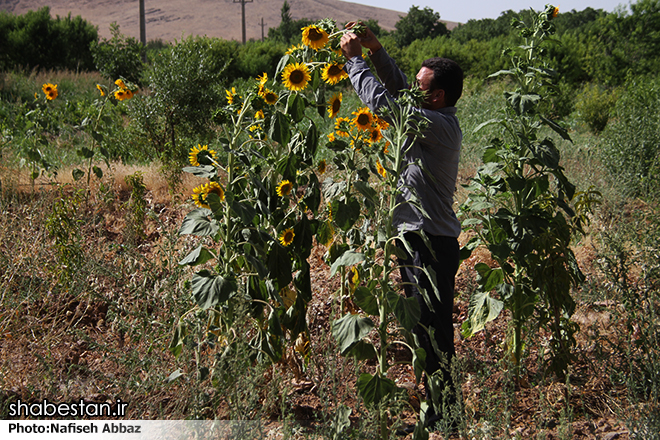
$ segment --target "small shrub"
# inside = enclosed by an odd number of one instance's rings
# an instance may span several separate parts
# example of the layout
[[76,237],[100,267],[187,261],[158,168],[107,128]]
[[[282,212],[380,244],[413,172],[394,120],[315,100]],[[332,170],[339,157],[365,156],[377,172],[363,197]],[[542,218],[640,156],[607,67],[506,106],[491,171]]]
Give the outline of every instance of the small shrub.
[[597,134],[603,131],[607,125],[617,100],[617,95],[615,91],[592,84],[588,84],[577,97],[575,107],[578,113],[579,119],[585,123],[593,133]]
[[110,26],[112,36],[111,40],[103,39],[99,42],[92,42],[91,49],[94,62],[99,72],[107,78],[113,80],[122,77],[136,84],[140,84],[141,76],[143,69],[143,65],[141,55],[143,47],[135,38],[125,36],[120,33],[119,25],[114,21]]
[[614,108],[613,121],[603,133],[602,159],[616,185],[620,187],[624,196],[654,197],[660,187],[658,183],[660,175],[660,162],[658,158],[660,150],[660,78],[636,78],[629,81],[624,92]]

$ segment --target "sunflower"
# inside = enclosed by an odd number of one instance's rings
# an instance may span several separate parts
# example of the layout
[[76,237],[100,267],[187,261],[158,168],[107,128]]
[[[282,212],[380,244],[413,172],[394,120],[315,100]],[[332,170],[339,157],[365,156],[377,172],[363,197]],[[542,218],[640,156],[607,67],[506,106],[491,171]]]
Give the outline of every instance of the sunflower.
[[276,190],[277,194],[281,197],[283,197],[289,194],[293,188],[293,184],[288,180],[282,180],[279,185],[278,185]]
[[102,86],[99,84],[96,85],[96,86],[100,93],[103,98],[106,94],[105,91],[104,91]]
[[[281,298],[282,298],[284,307],[287,309],[292,306],[295,302],[297,295],[296,291],[288,286],[282,289],[281,289],[279,293]],[[288,247],[288,244],[284,245]]]
[[335,128],[336,134],[342,137],[348,137],[349,135],[347,128],[348,124],[350,124],[350,120],[347,118],[339,117],[338,119],[337,117],[335,124]]
[[58,95],[57,85],[55,84],[47,83],[42,85],[42,90],[48,100],[54,100]]
[[342,80],[348,77],[348,75],[343,69],[344,65],[337,62],[329,63],[324,66],[322,70],[322,77],[324,81],[331,85],[335,85]]
[[378,128],[382,130],[385,130],[389,128],[389,123],[382,118],[377,115],[374,115],[374,121]]
[[209,207],[205,202],[204,193],[204,189],[205,185],[204,184],[194,188],[193,191],[192,198],[195,204],[196,205],[201,208],[209,208]]
[[270,105],[274,105],[277,101],[279,97],[276,93],[267,89],[264,89],[263,94],[262,96],[265,102]]
[[230,105],[234,103],[234,99],[236,95],[236,91],[234,87],[232,87],[231,91],[226,89],[226,95],[228,104],[230,104]]
[[125,93],[125,98],[123,99],[129,100],[127,99],[132,99],[133,95],[134,96],[133,92],[129,89],[125,89],[124,91]]
[[116,85],[121,89],[125,89],[127,88],[125,84],[122,79],[117,79],[115,82]]
[[302,43],[316,50],[321,48],[329,41],[329,37],[326,31],[319,27],[315,25],[312,25],[302,28]]
[[265,117],[264,112],[262,110],[258,110],[255,114],[254,118],[257,119],[264,119]]
[[373,117],[370,111],[367,107],[363,107],[352,113],[356,117],[352,121],[358,128],[362,130],[366,130],[370,129],[373,121]]
[[387,173],[386,171],[379,161],[377,161],[376,164],[377,172],[384,178],[385,178]]
[[553,10],[552,15],[551,13],[551,18],[556,18],[559,12],[559,7],[555,7]]
[[284,246],[288,246],[292,243],[295,236],[293,229],[289,228],[288,228],[281,232],[279,236],[279,242]]
[[211,160],[208,158],[214,159],[216,158],[216,154],[215,150],[209,150],[207,145],[202,146],[200,143],[198,146],[192,148],[189,154],[189,162],[194,166],[200,166],[200,164],[211,165]]
[[129,99],[127,93],[128,92],[124,89],[119,89],[121,90],[116,90],[114,93],[115,98],[120,101],[122,101],[126,99]]
[[267,72],[265,72],[260,76],[259,76],[256,78],[259,82],[260,85],[265,85],[268,79],[268,75]]
[[336,138],[334,132],[332,133],[330,133],[327,135],[329,142],[335,142]]
[[282,74],[284,85],[290,90],[299,91],[304,89],[307,85],[311,78],[307,65],[303,63],[294,63],[286,66]]
[[317,170],[320,174],[324,174],[324,173],[326,170],[326,161],[324,160],[320,160],[317,166]]
[[341,92],[332,96],[329,103],[328,108],[327,110],[330,118],[335,118],[338,113],[340,109],[343,97],[342,93]]
[[372,143],[380,141],[383,137],[380,129],[379,128],[375,128],[369,132],[369,136],[368,140],[371,144]]
[[207,196],[211,194],[215,194],[219,197],[220,201],[224,201],[225,199],[225,194],[224,190],[220,184],[214,181],[211,181],[211,182],[205,185],[205,191]]

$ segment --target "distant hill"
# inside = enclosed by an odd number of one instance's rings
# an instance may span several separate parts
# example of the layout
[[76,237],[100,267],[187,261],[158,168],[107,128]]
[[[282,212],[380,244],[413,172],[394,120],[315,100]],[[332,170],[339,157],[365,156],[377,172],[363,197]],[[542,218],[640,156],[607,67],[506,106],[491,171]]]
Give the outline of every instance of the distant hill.
[[[147,40],[161,39],[167,41],[171,41],[192,35],[203,35],[241,41],[241,0],[145,0],[146,32]],[[138,19],[139,5],[138,0],[0,0],[0,9],[20,15],[49,5],[52,16],[79,15],[89,22],[98,27],[99,35],[110,38],[109,25],[117,21],[123,34],[139,39],[139,23]],[[336,0],[288,0],[291,10],[291,15],[294,20],[305,18],[315,20],[328,17],[334,19],[338,24],[357,19],[375,19],[384,30],[393,30],[396,22],[407,13]],[[246,19],[246,38],[258,40],[268,35],[268,28],[279,26],[281,8],[284,0],[253,0],[245,3]],[[446,22],[448,29],[454,27],[456,23]]]

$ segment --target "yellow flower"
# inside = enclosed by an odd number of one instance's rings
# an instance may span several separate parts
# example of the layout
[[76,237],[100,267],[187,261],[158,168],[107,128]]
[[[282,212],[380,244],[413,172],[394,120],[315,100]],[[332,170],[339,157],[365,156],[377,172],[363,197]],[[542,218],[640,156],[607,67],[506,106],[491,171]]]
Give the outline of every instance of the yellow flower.
[[551,15],[551,18],[556,18],[559,12],[559,7],[555,7]]
[[352,113],[355,117],[352,122],[356,125],[359,129],[366,130],[370,129],[373,121],[372,115],[370,111],[367,107],[363,107]]
[[290,90],[298,91],[304,89],[307,85],[311,78],[307,65],[303,63],[293,63],[286,66],[282,74],[284,85]]
[[331,133],[327,135],[328,138],[330,142],[334,142],[336,139],[335,134],[333,133]]
[[[283,304],[286,309],[290,308],[295,302],[297,295],[296,291],[287,286],[280,290],[279,294],[282,299],[284,304]],[[286,243],[285,246],[289,246]],[[280,240],[281,242],[281,237]]]
[[219,195],[218,196],[221,202],[225,200],[225,194],[224,190],[221,186],[221,185],[214,181],[211,181],[211,182],[205,185],[205,191],[207,196],[210,194],[215,193],[213,194]]
[[257,81],[258,80],[260,85],[263,86],[265,85],[268,79],[267,71],[266,73],[265,71],[262,75],[257,77]]
[[317,169],[320,174],[323,174],[326,170],[326,161],[324,160],[320,160],[317,166]]
[[236,94],[236,91],[234,87],[232,87],[231,91],[226,89],[226,95],[228,104],[230,104],[230,105],[234,103],[234,99]]
[[211,160],[208,158],[216,159],[216,154],[215,150],[209,150],[207,145],[202,146],[199,143],[198,146],[192,148],[189,154],[189,162],[194,166],[200,166],[200,164],[209,165],[211,164]]
[[130,99],[134,96],[132,91],[130,89],[126,89],[125,91],[124,89],[125,94],[125,98],[123,99]]
[[58,94],[57,86],[56,84],[46,83],[47,84],[43,84],[42,89],[48,100],[53,100],[57,98]]
[[377,125],[379,129],[384,130],[388,129],[389,127],[389,123],[377,115],[373,115],[375,124]]
[[263,97],[265,102],[270,105],[274,105],[277,101],[278,99],[278,95],[274,92],[267,89],[264,89],[263,93]]
[[334,95],[333,95],[329,103],[328,108],[327,110],[330,118],[335,118],[339,111],[341,106],[343,96],[342,93],[338,93]]
[[121,89],[125,89],[127,88],[125,84],[122,79],[117,79],[115,82],[116,85]]
[[100,93],[102,97],[106,95],[105,92],[100,84],[97,84],[96,86]]
[[368,141],[371,143],[377,142],[381,140],[383,136],[379,128],[374,128],[374,129],[370,131]]
[[210,208],[207,201],[208,195],[212,193],[217,194],[221,201],[225,201],[225,196],[223,188],[216,182],[212,181],[212,182],[205,184],[199,186],[193,189],[192,199],[193,199],[196,206],[203,208]]
[[329,63],[324,66],[322,70],[322,76],[323,80],[329,84],[334,85],[344,79],[348,77],[348,75],[343,69],[344,65],[337,62],[333,63]]
[[289,194],[293,188],[293,184],[290,181],[286,180],[282,180],[278,186],[276,190],[277,194],[281,197],[283,197]]
[[279,236],[279,242],[284,246],[288,246],[292,243],[295,236],[293,229],[289,228],[288,228],[281,232]]
[[338,136],[347,137],[349,136],[349,134],[347,130],[347,126],[350,122],[351,121],[347,118],[340,117],[336,119],[335,126],[335,130]]
[[285,52],[285,54],[290,55],[294,54],[296,51],[304,49],[304,47],[303,46],[293,45]]
[[379,161],[377,161],[376,164],[377,172],[384,178],[385,178],[387,173],[386,171]]
[[121,89],[114,92],[114,95],[117,100],[122,101],[126,99],[129,99],[127,93],[128,92],[124,89]]
[[315,25],[312,25],[302,28],[302,43],[316,50],[321,48],[329,41],[329,37],[326,31],[319,27]]
[[262,110],[258,110],[255,114],[254,118],[257,119],[264,119],[265,117],[265,116]]

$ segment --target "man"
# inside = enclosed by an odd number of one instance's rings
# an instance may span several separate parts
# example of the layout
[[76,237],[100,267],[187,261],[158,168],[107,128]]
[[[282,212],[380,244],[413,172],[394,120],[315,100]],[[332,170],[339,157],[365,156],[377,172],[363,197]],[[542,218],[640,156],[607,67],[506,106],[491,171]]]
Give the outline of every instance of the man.
[[[426,354],[426,396],[430,409],[427,413],[427,425],[443,420],[445,426],[457,424],[450,414],[435,414],[430,399],[429,376],[436,372],[445,391],[444,402],[451,404],[456,401],[450,371],[450,362],[455,353],[452,317],[455,276],[459,265],[459,244],[460,224],[452,208],[458,170],[462,136],[455,105],[462,93],[463,71],[454,61],[444,58],[432,58],[424,61],[416,77],[417,86],[427,94],[418,112],[430,121],[423,135],[415,139],[409,138],[403,147],[405,156],[398,186],[401,191],[393,221],[412,249],[405,260],[399,260],[406,296],[418,298],[421,309],[420,324],[413,330]],[[358,96],[373,112],[386,105],[404,89],[409,87],[405,76],[369,29],[358,35],[349,31],[341,39],[341,49],[347,61],[344,67]],[[435,294],[430,282],[420,267],[431,268],[435,275],[440,298]],[[382,83],[377,80],[362,57],[362,47],[369,49],[369,56]],[[424,215],[413,203],[400,203],[409,200],[415,196],[428,216]],[[424,289],[433,304],[430,309],[419,290]],[[433,251],[423,241],[421,233],[427,237]],[[440,355],[435,352],[430,334],[432,334]],[[443,411],[448,411],[448,406],[444,405]]]

